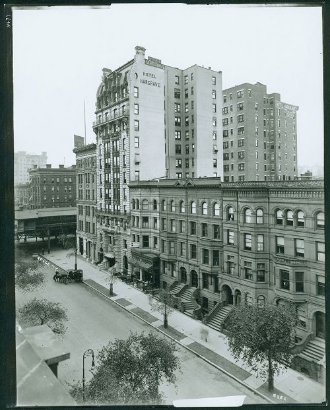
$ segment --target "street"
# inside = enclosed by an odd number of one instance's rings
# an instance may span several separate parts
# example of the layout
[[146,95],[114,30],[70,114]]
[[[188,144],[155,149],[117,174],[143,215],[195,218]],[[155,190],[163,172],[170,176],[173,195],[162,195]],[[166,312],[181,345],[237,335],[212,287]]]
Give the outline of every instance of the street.
[[[67,330],[63,340],[71,355],[70,359],[61,363],[59,367],[59,379],[63,382],[74,383],[82,378],[82,361],[83,353],[88,349],[93,349],[95,353],[110,341],[113,341],[117,338],[127,338],[130,332],[155,332],[161,335],[158,331],[81,283],[62,284],[53,281],[52,277],[55,271],[46,266],[42,268],[46,274],[47,279],[45,288],[35,292],[27,293],[17,292],[17,303],[18,307],[34,297],[43,298],[60,303],[68,309],[69,320],[67,324]],[[261,398],[226,375],[177,344],[177,353],[180,359],[182,372],[177,372],[177,387],[163,384],[160,389],[164,392],[166,404],[172,404],[173,400],[236,395],[246,395],[245,404],[266,403]],[[87,356],[85,361],[86,381],[90,377],[91,357]]]

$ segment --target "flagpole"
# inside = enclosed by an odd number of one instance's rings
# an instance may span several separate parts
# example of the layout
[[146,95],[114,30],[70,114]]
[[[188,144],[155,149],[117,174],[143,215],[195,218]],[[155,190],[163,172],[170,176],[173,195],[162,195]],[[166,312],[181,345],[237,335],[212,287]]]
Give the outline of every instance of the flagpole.
[[85,109],[85,99],[84,101],[84,128],[85,142],[85,146],[86,144],[86,124]]

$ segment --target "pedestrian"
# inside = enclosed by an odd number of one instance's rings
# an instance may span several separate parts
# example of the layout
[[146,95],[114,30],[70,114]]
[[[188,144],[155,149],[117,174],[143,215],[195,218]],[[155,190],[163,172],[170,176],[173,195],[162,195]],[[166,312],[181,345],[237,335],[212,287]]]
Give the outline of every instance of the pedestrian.
[[201,339],[205,341],[206,342],[208,341],[208,337],[209,333],[208,329],[204,328],[206,327],[201,327],[200,333],[201,335]]

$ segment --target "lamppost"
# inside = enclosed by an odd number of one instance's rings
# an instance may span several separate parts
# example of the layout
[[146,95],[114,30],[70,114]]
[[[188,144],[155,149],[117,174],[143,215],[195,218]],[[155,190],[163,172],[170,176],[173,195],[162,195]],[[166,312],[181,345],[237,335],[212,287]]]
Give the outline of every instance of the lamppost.
[[75,265],[74,269],[77,270],[77,248],[75,245],[74,255],[75,253]]
[[92,371],[95,366],[94,355],[94,351],[91,349],[89,349],[85,351],[83,355],[83,403],[85,400],[85,368],[84,366],[85,356],[90,355],[92,355],[92,365],[91,369]]

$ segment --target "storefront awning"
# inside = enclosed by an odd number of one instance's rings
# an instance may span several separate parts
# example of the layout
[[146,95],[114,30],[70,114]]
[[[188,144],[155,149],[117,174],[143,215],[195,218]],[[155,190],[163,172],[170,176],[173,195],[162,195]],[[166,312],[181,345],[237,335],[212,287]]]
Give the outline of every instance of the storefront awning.
[[109,259],[115,259],[115,257],[114,253],[105,253],[104,256]]
[[128,259],[128,263],[132,265],[140,268],[145,270],[149,270],[152,269],[152,263],[149,263],[136,258],[135,258],[132,257]]

